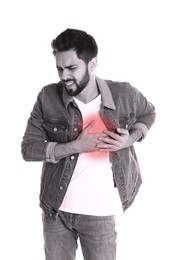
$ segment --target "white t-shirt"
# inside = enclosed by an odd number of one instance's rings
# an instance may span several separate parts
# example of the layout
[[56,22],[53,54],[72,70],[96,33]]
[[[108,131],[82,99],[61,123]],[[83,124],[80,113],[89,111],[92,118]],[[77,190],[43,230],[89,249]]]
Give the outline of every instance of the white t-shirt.
[[[100,216],[115,215],[115,191],[113,181],[113,176],[111,168],[111,164],[109,160],[109,152],[93,152],[91,153],[82,153],[80,154],[71,180],[63,201],[60,207],[60,210],[72,213],[81,214]],[[75,100],[82,114],[84,124],[84,128],[88,124],[93,120],[95,120],[95,125],[90,132],[96,133],[97,132],[101,132],[106,128],[99,114],[101,102],[101,95],[100,95],[92,101],[86,104],[76,99]]]

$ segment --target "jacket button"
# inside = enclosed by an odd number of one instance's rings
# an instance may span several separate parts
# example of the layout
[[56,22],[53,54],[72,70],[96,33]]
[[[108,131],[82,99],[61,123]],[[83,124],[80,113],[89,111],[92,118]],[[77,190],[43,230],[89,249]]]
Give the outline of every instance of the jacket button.
[[76,128],[73,129],[75,133],[76,132],[79,130]]
[[60,186],[60,190],[63,190],[63,186]]
[[57,128],[55,126],[53,130],[55,133],[57,130]]
[[70,157],[72,161],[73,160],[74,160],[75,157],[73,155]]

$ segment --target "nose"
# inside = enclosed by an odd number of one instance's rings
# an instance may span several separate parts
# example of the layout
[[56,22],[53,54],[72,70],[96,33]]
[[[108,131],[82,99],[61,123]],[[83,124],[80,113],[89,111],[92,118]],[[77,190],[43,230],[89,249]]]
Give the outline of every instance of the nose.
[[69,73],[67,69],[63,69],[60,73],[59,71],[59,75],[61,79],[62,80],[67,80],[69,77]]

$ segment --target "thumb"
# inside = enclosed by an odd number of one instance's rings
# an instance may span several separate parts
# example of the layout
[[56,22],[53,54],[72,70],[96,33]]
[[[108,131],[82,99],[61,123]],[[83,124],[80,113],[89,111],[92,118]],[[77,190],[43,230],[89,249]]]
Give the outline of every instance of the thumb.
[[94,127],[95,123],[94,119],[93,121],[92,121],[82,130],[85,131],[87,133]]

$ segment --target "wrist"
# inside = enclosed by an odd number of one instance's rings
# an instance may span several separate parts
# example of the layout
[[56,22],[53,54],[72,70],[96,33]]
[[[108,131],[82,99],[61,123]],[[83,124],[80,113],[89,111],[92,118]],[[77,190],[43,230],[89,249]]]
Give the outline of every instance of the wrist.
[[73,154],[78,153],[80,153],[80,146],[78,140],[77,139],[75,140],[70,142],[70,150],[71,150]]

